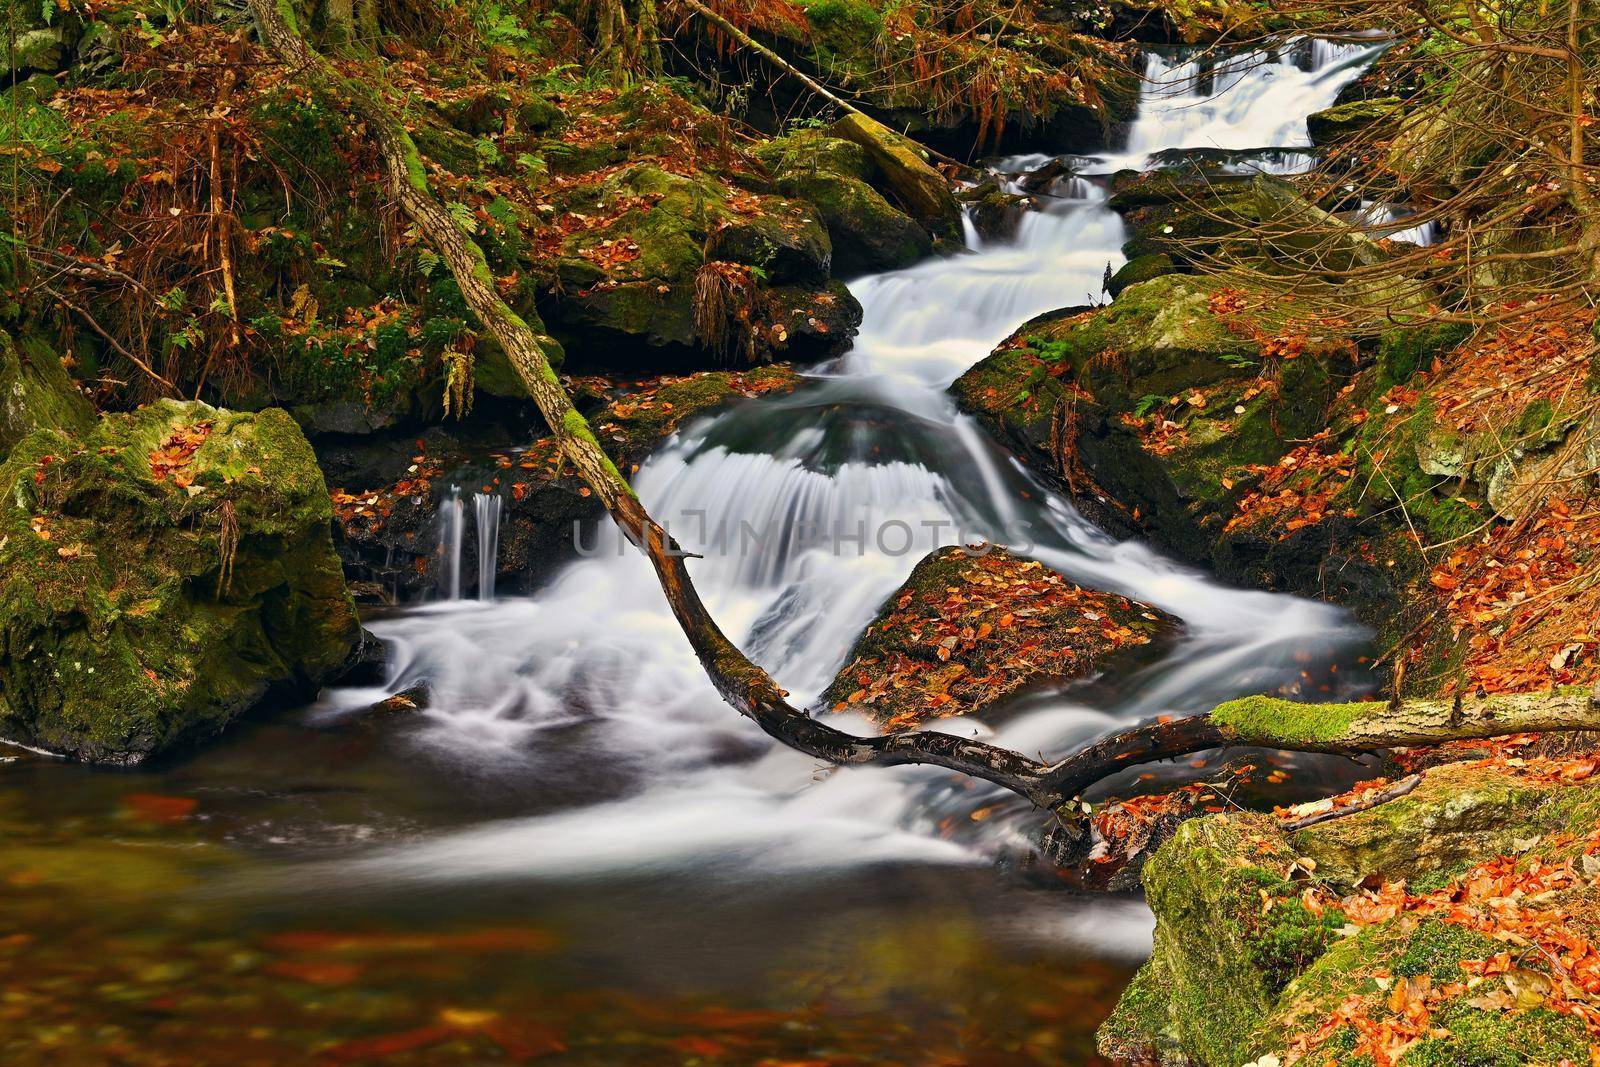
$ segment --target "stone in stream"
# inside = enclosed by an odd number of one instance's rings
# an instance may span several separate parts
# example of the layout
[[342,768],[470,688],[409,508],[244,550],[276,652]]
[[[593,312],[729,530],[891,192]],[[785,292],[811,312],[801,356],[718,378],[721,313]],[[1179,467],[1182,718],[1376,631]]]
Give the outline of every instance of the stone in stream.
[[1118,595],[1084,589],[1047,567],[994,546],[978,552],[958,547],[937,550],[922,559],[850,651],[848,664],[824,692],[823,701],[838,708],[864,711],[887,729],[912,728],[931,718],[986,714],[1030,687],[1084,677],[1116,654],[1124,654],[1174,632],[1179,624],[1173,616]]
[[82,433],[40,428],[18,442],[0,474],[0,736],[94,762],[132,765],[178,744],[217,732],[269,694],[306,700],[347,662],[361,632],[330,538],[331,505],[316,459],[296,423],[280,409],[238,414],[194,402],[163,400],[132,413],[105,416]]

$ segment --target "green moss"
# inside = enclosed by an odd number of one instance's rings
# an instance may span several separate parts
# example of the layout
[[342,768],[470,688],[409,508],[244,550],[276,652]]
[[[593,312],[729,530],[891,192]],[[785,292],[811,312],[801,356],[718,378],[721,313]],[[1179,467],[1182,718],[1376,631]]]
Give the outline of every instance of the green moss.
[[1504,950],[1503,944],[1466,927],[1426,917],[1420,922],[1400,955],[1393,961],[1393,973],[1398,976],[1419,976],[1427,973],[1436,984],[1466,980],[1467,975],[1459,965],[1465,960],[1487,960]]
[[1394,385],[1408,382],[1417,372],[1430,364],[1435,357],[1442,357],[1463,341],[1471,331],[1465,324],[1439,324],[1414,327],[1397,327],[1384,331],[1380,336],[1376,359],[1379,372],[1372,390],[1373,396],[1380,396]]
[[1522,1012],[1482,1010],[1469,1006],[1464,998],[1435,1013],[1430,1020],[1430,1034],[1435,1030],[1448,1032],[1448,1037],[1427,1037],[1411,1048],[1399,1061],[1401,1067],[1522,1067],[1529,1064],[1581,1063],[1588,1058],[1590,1046],[1586,1028],[1578,1018],[1543,1008]]
[[[127,763],[221,728],[273,688],[305,696],[344,661],[360,631],[330,538],[331,505],[314,456],[295,422],[281,410],[239,415],[195,403],[163,401],[127,415],[107,416],[81,437],[39,429],[20,442],[0,471],[0,651],[9,668],[0,675],[0,734],[91,760]],[[177,428],[211,427],[182,469],[185,485],[152,472],[150,457]]]
[[1352,724],[1367,715],[1383,710],[1385,706],[1382,702],[1331,704],[1307,704],[1266,696],[1251,696],[1223,703],[1210,712],[1213,722],[1233,732],[1242,743],[1270,746],[1286,742],[1306,742],[1332,741],[1345,736]]
[[1169,254],[1162,252],[1155,252],[1133,258],[1124,263],[1115,273],[1107,284],[1107,291],[1114,299],[1129,287],[1174,272],[1177,268],[1173,259]]

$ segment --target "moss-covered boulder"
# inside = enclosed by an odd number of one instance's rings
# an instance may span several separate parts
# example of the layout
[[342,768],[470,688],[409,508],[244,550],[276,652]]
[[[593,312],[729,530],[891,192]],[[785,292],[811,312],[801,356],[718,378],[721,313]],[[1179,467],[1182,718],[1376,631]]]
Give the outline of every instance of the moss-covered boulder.
[[1328,146],[1361,135],[1367,135],[1376,128],[1396,123],[1403,113],[1402,103],[1398,97],[1379,97],[1345,102],[1307,116],[1307,128],[1314,144],[1318,146]]
[[883,175],[884,180],[896,199],[911,216],[929,228],[935,235],[954,236],[960,233],[960,207],[946,179],[929,164],[919,148],[911,141],[863,114],[850,114],[839,120],[829,129],[832,134],[861,147]]
[[0,459],[4,458],[18,441],[36,428],[54,428],[73,433],[87,429],[94,420],[93,408],[77,387],[53,350],[37,340],[26,340],[20,345],[14,343],[9,335],[0,330]]
[[1027,324],[951,387],[959,402],[1019,456],[1093,508],[1116,502],[1124,517],[1195,558],[1204,559],[1247,485],[1252,468],[1280,458],[1289,441],[1316,433],[1354,350],[1343,337],[1291,334],[1281,306],[1243,308],[1226,278],[1169,275],[1129,287],[1108,307],[1063,313]]
[[1303,199],[1291,184],[1269,175],[1234,172],[1219,164],[1202,160],[1142,173],[1122,172],[1112,177],[1110,207],[1122,214],[1128,235],[1122,250],[1130,260],[1164,253],[1180,264],[1207,263],[1216,260],[1281,262],[1286,259],[1314,270],[1343,269],[1379,264],[1389,254],[1369,237],[1329,213],[1349,205],[1333,194],[1323,203],[1314,204]]
[[884,185],[883,174],[858,144],[810,128],[764,143],[755,153],[771,170],[783,195],[809,202],[826,228],[833,247],[833,273],[840,277],[904,267],[929,254],[934,244],[928,231],[908,215],[891,205],[873,183]]
[[1106,286],[1108,294],[1114,299],[1131,286],[1168,274],[1174,273],[1178,268],[1171,256],[1166,253],[1152,253],[1139,256],[1124,263],[1112,276]]
[[1434,767],[1407,796],[1291,831],[1274,815],[1226,814],[1190,821],[1147,863],[1143,879],[1157,922],[1154,951],[1099,1034],[1102,1052],[1118,1061],[1219,1066],[1253,1062],[1371,1064],[1375,1047],[1399,1067],[1580,1062],[1590,1046],[1582,1020],[1560,1011],[1566,957],[1539,947],[1589,943],[1596,933],[1591,842],[1600,814],[1600,793],[1590,782],[1591,763],[1532,760],[1512,767],[1463,762]]
[[954,546],[926,555],[852,648],[848,662],[822,696],[831,705],[862,710],[889,729],[911,728],[930,718],[984,714],[1031,686],[1083,677],[1115,655],[1126,655],[1177,629],[1177,620],[1154,608],[1114,594],[1084,589],[1040,563],[988,545],[981,553]]
[[106,416],[84,433],[39,429],[17,444],[0,474],[0,735],[90,761],[131,765],[184,741],[217,732],[269,693],[305,698],[347,661],[361,633],[330,538],[331,505],[316,459],[296,423],[279,409],[241,415],[192,402],[162,401],[130,414]]
[[[628,341],[661,347],[768,355],[798,347],[804,355],[825,354],[846,342],[861,313],[852,299],[829,283],[832,243],[810,206],[801,201],[742,193],[709,177],[680,175],[650,162],[622,169],[594,191],[588,210],[615,216],[605,226],[580,230],[567,240],[555,268],[558,297],[547,302],[547,322],[565,337],[569,350],[608,365],[630,364]],[[825,292],[838,303],[839,318],[825,337],[812,337],[771,319],[770,294],[785,289],[800,288],[807,297]],[[708,287],[701,272],[706,267],[718,275]]]

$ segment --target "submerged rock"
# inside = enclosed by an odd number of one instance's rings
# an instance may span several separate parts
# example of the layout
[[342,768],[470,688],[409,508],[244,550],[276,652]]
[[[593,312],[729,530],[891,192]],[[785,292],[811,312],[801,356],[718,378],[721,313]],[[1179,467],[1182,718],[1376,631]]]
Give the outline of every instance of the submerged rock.
[[347,662],[361,632],[329,535],[332,507],[313,453],[295,422],[280,409],[244,414],[165,399],[131,414],[106,416],[85,432],[39,429],[18,443],[0,473],[0,735],[93,762],[133,764],[182,742],[217,732],[271,692],[303,700]]
[[1114,594],[1084,589],[1039,563],[993,546],[979,552],[957,547],[934,551],[921,561],[852,648],[849,661],[822,696],[828,704],[863,710],[887,729],[911,728],[931,718],[984,714],[1029,687],[1083,677],[1109,657],[1144,646],[1176,629],[1178,620],[1156,609]]

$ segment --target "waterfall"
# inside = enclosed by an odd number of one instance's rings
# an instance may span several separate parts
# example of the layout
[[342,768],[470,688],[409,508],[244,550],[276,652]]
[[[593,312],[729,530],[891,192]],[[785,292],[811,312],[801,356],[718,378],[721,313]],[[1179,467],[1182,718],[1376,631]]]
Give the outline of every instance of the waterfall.
[[1340,93],[1386,45],[1313,41],[1309,66],[1301,67],[1290,58],[1291,48],[1279,53],[1251,51],[1220,61],[1207,75],[1194,60],[1168,58],[1153,52],[1146,57],[1146,83],[1138,116],[1130,129],[1126,151],[1114,157],[1116,165],[1142,168],[1150,155],[1171,148],[1210,148],[1236,150],[1309,147],[1305,116],[1333,105]]
[[452,601],[459,600],[462,592],[461,577],[464,518],[464,506],[457,487],[452,485],[447,495],[440,502],[437,518],[440,560],[445,598]]
[[[865,314],[852,350],[787,393],[741,403],[687,427],[632,479],[648,509],[690,553],[697,588],[722,629],[803,703],[821,692],[872,615],[929,548],[987,538],[1009,544],[1089,586],[1123,592],[1181,616],[1188,628],[1172,648],[1090,707],[1079,699],[1048,698],[996,729],[956,719],[935,725],[1028,752],[1063,753],[1103,731],[1154,714],[1200,711],[1225,698],[1299,683],[1309,668],[1353,666],[1367,636],[1339,608],[1294,597],[1228,588],[1136,542],[1115,542],[1023,469],[952,403],[945,387],[1033,315],[1098,300],[1105,268],[1122,263],[1123,222],[1106,205],[1105,176],[1169,148],[1303,149],[1306,114],[1328,106],[1376,48],[1335,44],[1307,50],[1310,69],[1258,52],[1210,70],[1155,55],[1128,151],[1080,160],[1007,242],[972,242],[970,251],[849,283]],[[425,606],[371,623],[395,649],[396,689],[426,678],[434,696],[417,743],[431,757],[473,767],[606,767],[605,793],[557,815],[515,819],[376,854],[373,869],[433,879],[642,866],[734,875],[759,867],[815,869],[893,859],[981,862],[1032,820],[1026,804],[979,782],[951,789],[948,774],[928,768],[846,769],[818,778],[814,761],[782,748],[730,711],[710,685],[666,607],[649,564],[607,523],[593,546],[531,598],[507,597],[470,613]],[[459,498],[440,510],[459,547]],[[1037,157],[997,164],[1013,174],[1048,162]],[[976,824],[966,814],[994,803],[1005,812]],[[480,566],[493,524],[479,511]],[[842,728],[870,732],[870,723],[836,716]],[[1359,687],[1359,670],[1330,676]],[[351,708],[372,701],[369,691],[348,697]],[[951,841],[939,825],[962,827]]]
[[498,551],[499,525],[502,501],[497,493],[478,492],[473,495],[478,539],[478,600],[485,601],[494,601]]

